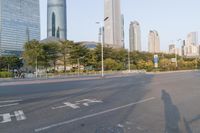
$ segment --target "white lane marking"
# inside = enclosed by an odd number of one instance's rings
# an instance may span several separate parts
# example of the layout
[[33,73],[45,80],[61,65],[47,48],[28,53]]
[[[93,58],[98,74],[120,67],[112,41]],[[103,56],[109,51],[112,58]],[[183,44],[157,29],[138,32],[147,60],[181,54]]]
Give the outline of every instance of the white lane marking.
[[77,118],[67,121],[62,122],[55,124],[54,124],[44,127],[33,130],[36,132],[39,132],[50,129],[56,127],[72,123],[78,121],[89,118],[101,115],[115,111],[122,109],[138,104],[143,103],[154,100],[155,99],[156,99],[155,97],[151,97],[151,98],[146,99],[136,102],[132,103],[122,106],[111,109],[110,109],[100,112],[89,115],[88,115],[81,117]]
[[10,103],[21,102],[23,100],[9,100],[7,101],[0,101],[0,104],[5,103]]
[[5,114],[0,114],[0,117],[4,118],[3,119],[0,123],[1,124],[13,121],[11,119],[11,115],[8,113]]
[[69,107],[73,109],[77,109],[81,107],[78,105],[83,105],[88,107],[90,105],[88,104],[95,103],[101,103],[104,101],[93,99],[82,99],[84,100],[77,101],[73,104],[74,103],[66,102],[63,103],[64,105],[56,107],[52,107],[53,110],[58,109]]
[[26,119],[26,117],[23,111],[21,110],[17,111],[14,112],[14,113],[17,120],[17,121],[21,121]]
[[68,106],[74,109],[81,108],[75,104],[70,103],[68,102],[63,103],[67,106]]
[[72,109],[76,109],[81,107],[77,106],[77,104],[73,104],[68,102],[65,102],[63,106],[53,107],[52,108],[53,110],[67,107],[71,107]]
[[89,106],[90,103],[103,103],[103,101],[94,99],[86,99],[78,101],[75,103],[83,103],[84,106]]
[[15,117],[17,121],[27,120],[26,119],[26,117],[23,111],[21,110],[18,111],[14,111],[14,115],[10,114],[11,113],[0,114],[0,118],[1,116],[3,118],[1,122],[0,120],[0,124],[11,122],[13,120],[10,118]]
[[0,104],[0,108],[6,107],[19,105],[19,103],[13,103],[13,104],[1,105]]

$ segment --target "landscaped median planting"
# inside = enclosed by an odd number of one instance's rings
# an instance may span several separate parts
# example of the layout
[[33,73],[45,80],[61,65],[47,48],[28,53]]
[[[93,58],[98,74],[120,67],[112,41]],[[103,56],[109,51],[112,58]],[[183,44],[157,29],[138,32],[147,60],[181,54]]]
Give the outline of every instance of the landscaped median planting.
[[0,78],[9,78],[13,76],[14,75],[10,72],[0,72]]

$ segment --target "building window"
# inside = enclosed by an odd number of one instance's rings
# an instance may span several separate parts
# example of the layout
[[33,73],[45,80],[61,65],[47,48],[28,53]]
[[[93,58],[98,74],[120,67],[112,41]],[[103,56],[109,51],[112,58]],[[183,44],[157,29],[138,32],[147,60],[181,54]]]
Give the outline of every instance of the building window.
[[52,14],[52,36],[55,37],[56,27],[55,29],[56,23],[56,17],[54,11]]

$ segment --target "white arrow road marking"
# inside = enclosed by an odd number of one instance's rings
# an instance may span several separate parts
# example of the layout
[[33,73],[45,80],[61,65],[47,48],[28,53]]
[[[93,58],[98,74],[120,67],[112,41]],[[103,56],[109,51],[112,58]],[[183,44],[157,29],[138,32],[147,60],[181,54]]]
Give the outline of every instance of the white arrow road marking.
[[119,110],[129,107],[134,106],[134,105],[143,103],[154,100],[155,99],[156,99],[155,97],[151,97],[151,98],[146,99],[136,102],[132,103],[122,106],[121,106],[114,108],[110,109],[100,112],[84,116],[70,120],[54,124],[44,127],[33,130],[36,132],[40,132],[51,129],[52,128],[58,127],[61,126],[68,124],[70,124],[74,122],[80,121],[81,120],[90,118],[98,116],[109,113]]
[[14,115],[9,114],[11,113],[0,114],[0,118],[1,116],[3,118],[1,122],[0,123],[1,124],[10,122],[13,120],[10,118],[15,117],[17,121],[27,120],[26,119],[26,117],[23,111],[21,110],[18,111],[14,111]]
[[58,109],[69,107],[73,109],[77,109],[81,107],[79,106],[77,106],[81,104],[88,107],[90,105],[88,104],[95,103],[102,103],[102,101],[101,100],[91,99],[82,99],[84,100],[77,101],[73,104],[74,103],[66,102],[63,103],[64,105],[56,107],[52,107],[53,110]]
[[80,107],[76,105],[78,104],[73,104],[68,102],[63,103],[67,106],[68,106],[74,109],[80,108]]
[[73,109],[77,109],[81,107],[78,106],[78,104],[73,104],[69,102],[65,102],[63,106],[53,107],[52,108],[53,110],[63,108],[69,107]]
[[90,103],[102,103],[104,101],[93,99],[83,99],[85,100],[77,101],[77,103],[83,103],[84,106],[89,106]]

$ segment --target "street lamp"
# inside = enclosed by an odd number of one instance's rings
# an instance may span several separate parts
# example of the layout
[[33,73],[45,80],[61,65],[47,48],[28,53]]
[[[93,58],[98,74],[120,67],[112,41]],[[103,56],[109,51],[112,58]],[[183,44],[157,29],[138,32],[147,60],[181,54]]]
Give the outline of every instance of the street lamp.
[[35,64],[36,77],[37,79],[38,75],[38,57],[36,57]]
[[[101,64],[102,62],[101,67],[102,65],[101,72],[102,79],[104,76],[104,31],[102,26],[100,22],[97,22],[95,23],[100,25],[100,31],[99,36],[101,37],[98,37],[102,39],[100,39],[101,41],[100,40],[101,43]],[[104,20],[104,22],[108,20],[109,18],[110,17],[106,17]]]
[[129,74],[131,71],[130,58],[130,48],[128,48],[128,66]]

